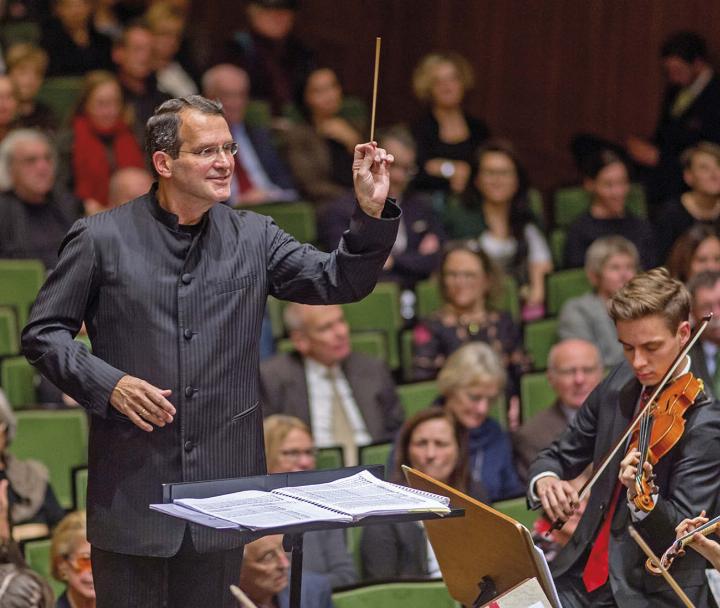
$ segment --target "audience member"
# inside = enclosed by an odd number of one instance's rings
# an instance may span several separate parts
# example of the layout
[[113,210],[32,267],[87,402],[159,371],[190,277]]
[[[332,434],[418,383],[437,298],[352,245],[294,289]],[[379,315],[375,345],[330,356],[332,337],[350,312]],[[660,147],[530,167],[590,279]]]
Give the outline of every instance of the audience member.
[[[289,561],[282,544],[283,535],[269,535],[245,545],[240,575],[239,586],[258,608],[289,608]],[[333,608],[330,584],[325,577],[309,572],[303,572],[302,579],[300,605],[304,607],[321,608]]]
[[117,169],[110,178],[108,197],[108,207],[113,208],[140,196],[148,192],[153,183],[153,179],[150,173],[145,169],[130,167],[127,168]]
[[584,185],[591,197],[590,208],[573,221],[568,229],[564,256],[566,268],[576,268],[582,266],[589,246],[598,238],[611,235],[623,236],[635,244],[638,250],[642,268],[652,268],[656,262],[656,247],[655,236],[649,222],[636,216],[626,209],[626,201],[630,188],[630,182],[627,167],[624,160],[612,151],[604,150],[588,159],[583,169],[584,177]]
[[135,21],[127,26],[114,45],[112,51],[112,60],[116,65],[118,79],[122,87],[125,100],[133,108],[135,132],[138,143],[144,144],[144,127],[156,108],[170,98],[158,89],[153,63],[153,48],[154,40],[153,35],[147,24],[142,21]]
[[685,282],[703,270],[720,270],[720,238],[715,228],[704,224],[697,224],[688,230],[676,240],[668,256],[667,267],[672,277]]
[[26,567],[19,566],[13,563],[0,564],[0,605],[4,608],[53,608],[53,597],[52,590],[40,575]]
[[682,31],[671,35],[662,45],[660,55],[667,83],[655,132],[651,142],[637,137],[628,138],[627,145],[630,155],[647,173],[648,196],[652,203],[658,203],[680,194],[683,190],[682,171],[679,158],[684,150],[700,141],[720,142],[720,83],[709,62],[705,40],[695,32]]
[[[381,280],[397,282],[403,289],[413,290],[418,281],[428,278],[437,267],[440,260],[444,234],[439,218],[433,209],[430,200],[412,188],[411,180],[416,172],[416,160],[415,143],[409,132],[400,125],[384,131],[379,138],[379,144],[395,157],[390,172],[390,194],[401,207],[403,212],[397,238],[385,266]],[[318,238],[327,251],[334,250],[349,225],[355,198],[349,195],[330,203],[318,213]]]
[[446,208],[446,227],[451,238],[476,238],[482,248],[496,264],[517,280],[520,287],[523,301],[523,318],[529,321],[544,315],[545,275],[552,271],[552,262],[550,250],[544,237],[535,223],[528,205],[528,178],[511,147],[504,142],[493,141],[485,144],[478,150],[478,173],[460,200]]
[[111,52],[112,43],[109,37],[96,31],[92,22],[93,6],[91,0],[53,0],[53,17],[42,26],[42,34],[40,44],[49,55],[48,76],[82,76],[87,70],[112,69]]
[[456,52],[430,53],[422,58],[413,75],[413,87],[417,99],[428,106],[428,111],[414,126],[413,131],[417,141],[419,173],[416,181],[418,189],[436,191],[462,193],[468,185],[477,148],[489,137],[490,133],[484,122],[469,115],[462,107],[465,92],[475,84],[472,69],[468,61]]
[[250,83],[247,73],[242,69],[230,64],[220,64],[210,69],[203,75],[202,82],[203,93],[206,97],[219,100],[222,104],[234,141],[238,143],[238,153],[236,157],[234,177],[231,189],[231,197],[229,202],[233,205],[251,205],[277,201],[292,201],[298,198],[290,171],[276,148],[272,133],[265,127],[247,125],[245,120],[250,94]]
[[[276,414],[264,419],[264,438],[268,474],[313,470],[316,468],[316,449],[309,427],[301,420],[295,417]],[[332,588],[357,582],[357,575],[352,559],[347,550],[345,529],[326,529],[305,533],[303,544],[303,572],[309,571],[326,576]]]
[[68,175],[66,183],[83,202],[87,215],[109,208],[109,184],[111,176],[117,169],[131,167],[142,169],[146,166],[144,156],[128,121],[128,109],[125,105],[121,87],[116,77],[108,71],[93,71],[86,75],[69,130],[60,138],[59,147],[61,170]]
[[569,299],[563,305],[558,318],[558,336],[562,339],[578,338],[595,344],[600,351],[603,365],[607,367],[613,367],[624,360],[623,350],[617,339],[616,327],[607,313],[607,306],[612,295],[622,287],[637,273],[639,264],[639,255],[633,243],[620,236],[607,236],[596,239],[589,247],[585,256],[585,272],[593,288],[592,292]]
[[[393,482],[401,484],[406,482],[400,465],[408,465],[452,487],[483,501],[488,501],[483,488],[471,479],[468,470],[466,429],[445,409],[434,407],[419,412],[406,421],[399,433],[391,477]],[[372,579],[425,578],[437,578],[441,577],[438,563],[421,522],[407,522],[368,526],[363,529],[360,546],[364,578]]]
[[34,460],[20,460],[7,451],[15,436],[17,425],[16,418],[5,396],[0,391],[0,479],[7,479],[6,493],[0,501],[7,506],[13,538],[18,541],[31,537],[47,536],[50,529],[58,523],[64,515],[64,511],[59,504],[50,484],[48,470],[43,464]]
[[[693,536],[692,541],[687,545],[692,549],[698,552],[710,562],[712,566],[716,571],[720,571],[720,544],[716,540],[712,540],[704,534],[698,533]],[[699,516],[691,519],[685,519],[676,527],[676,540],[680,539],[692,532],[697,528],[708,523],[709,519],[705,515],[703,510]],[[714,532],[717,537],[717,531]]]
[[93,25],[95,30],[105,35],[114,41],[121,35],[123,27],[121,17],[121,3],[117,0],[94,0]]
[[469,431],[469,462],[471,479],[483,487],[492,502],[516,497],[524,492],[513,463],[510,439],[497,421],[489,417],[490,409],[494,403],[497,408],[497,401],[502,391],[506,375],[499,359],[488,345],[481,343],[471,343],[462,347],[450,356],[438,377],[437,382],[442,404]]
[[18,103],[17,114],[15,121],[15,126],[23,128],[37,128],[47,132],[56,131],[59,122],[50,107],[36,99],[38,93],[43,82],[49,59],[47,53],[42,49],[32,44],[26,43],[21,43],[11,46],[8,50],[5,57],[7,68],[7,72],[13,84]]
[[447,249],[440,266],[440,288],[443,304],[440,310],[421,320],[413,330],[413,379],[425,380],[434,378],[452,353],[468,342],[483,342],[490,345],[503,363],[508,375],[507,393],[509,397],[518,396],[520,376],[531,367],[523,348],[521,331],[508,312],[494,309],[491,302],[502,287],[502,274],[496,270],[487,254],[481,250],[466,244],[455,244]]
[[18,101],[13,83],[9,77],[4,75],[0,75],[0,140],[1,142],[14,127],[18,108]]
[[145,18],[153,35],[154,40],[153,51],[153,61],[156,74],[158,89],[171,97],[183,97],[198,93],[198,88],[192,77],[178,60],[177,56],[180,49],[186,24],[186,12],[169,1],[153,2],[146,12]]
[[706,391],[711,392],[716,399],[720,396],[720,270],[706,270],[697,274],[688,281],[687,287],[691,297],[691,320],[697,326],[708,313],[713,315],[708,326],[692,348],[690,355],[699,375],[704,382]]
[[298,0],[250,0],[247,5],[248,30],[235,32],[229,46],[227,60],[244,68],[247,72],[253,85],[253,93],[255,97],[269,102],[273,115],[278,116],[284,112],[287,106],[293,102],[294,92],[307,77],[315,62],[312,53],[293,33]]
[[319,68],[312,71],[300,89],[297,102],[306,122],[292,125],[285,134],[286,156],[301,193],[310,200],[317,203],[335,199],[350,191],[352,184],[352,175],[346,168],[351,165],[353,147],[361,141],[364,128],[359,117],[351,120],[340,115],[343,99],[342,89],[335,72],[329,68]]
[[0,143],[0,234],[0,258],[39,258],[49,270],[56,265],[58,247],[80,211],[80,204],[72,195],[54,190],[55,181],[56,154],[47,137],[38,130],[15,130]]
[[683,169],[683,178],[690,190],[675,198],[668,200],[656,220],[660,258],[664,263],[673,244],[680,235],[695,224],[700,223],[717,226],[720,218],[720,146],[707,142],[701,142],[687,150],[680,156]]
[[[58,599],[56,608],[95,608],[96,600],[90,555],[91,547],[87,539],[86,526],[86,517],[84,511],[76,511],[69,514],[59,523],[52,536],[51,553],[52,574],[55,579],[66,584],[66,590]],[[118,593],[124,592],[119,586]]]
[[[547,379],[557,397],[554,404],[549,408],[538,413],[523,424],[513,436],[513,441],[518,471],[523,481],[527,482],[528,467],[540,451],[549,445],[564,431],[588,396],[603,377],[603,367],[598,348],[591,341],[572,338],[563,340],[552,347],[548,357]],[[609,316],[606,310],[603,315]]]
[[296,351],[291,354],[279,354],[261,363],[261,400],[265,416],[280,413],[296,416],[309,425],[318,446],[341,445],[344,449],[345,463],[348,467],[357,462],[357,447],[379,441],[391,441],[403,420],[403,412],[389,371],[382,361],[351,350],[348,327],[341,306],[314,306],[291,303],[286,306],[284,313],[285,324]]

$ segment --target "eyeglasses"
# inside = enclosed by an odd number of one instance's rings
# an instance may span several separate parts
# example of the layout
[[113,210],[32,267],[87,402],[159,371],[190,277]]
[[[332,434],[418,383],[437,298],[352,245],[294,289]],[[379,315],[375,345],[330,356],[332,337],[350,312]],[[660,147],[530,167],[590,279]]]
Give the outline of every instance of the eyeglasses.
[[88,571],[92,569],[91,559],[89,555],[81,555],[77,556],[65,556],[66,560],[73,570],[77,573],[82,573]]
[[197,151],[189,150],[179,150],[179,153],[187,153],[195,155],[204,160],[213,160],[217,159],[221,152],[230,156],[234,156],[238,150],[238,144],[235,142],[229,142],[221,145],[205,147]]
[[291,450],[281,450],[280,455],[284,458],[295,461],[299,460],[300,458],[304,456],[308,458],[316,458],[318,453],[317,448],[310,448],[312,449],[301,450],[297,449]]

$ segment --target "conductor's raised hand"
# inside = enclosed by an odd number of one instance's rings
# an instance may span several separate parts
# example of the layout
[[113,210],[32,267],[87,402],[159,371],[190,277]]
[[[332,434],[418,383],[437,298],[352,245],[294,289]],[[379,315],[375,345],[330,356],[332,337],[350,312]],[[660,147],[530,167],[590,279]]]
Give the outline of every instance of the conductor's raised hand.
[[544,511],[547,517],[552,521],[558,520],[565,521],[574,514],[579,504],[579,498],[577,492],[573,486],[568,482],[549,475],[538,479],[535,484],[535,492],[541,502]]
[[166,423],[171,423],[176,412],[175,408],[167,399],[171,394],[171,390],[158,388],[143,380],[126,374],[117,383],[110,396],[110,404],[121,413],[128,417],[134,424],[144,431],[151,432],[154,426],[164,427]]
[[389,190],[389,168],[394,160],[393,156],[377,146],[376,141],[355,145],[353,167],[353,179],[355,192],[358,202],[365,213],[377,218],[381,216]]

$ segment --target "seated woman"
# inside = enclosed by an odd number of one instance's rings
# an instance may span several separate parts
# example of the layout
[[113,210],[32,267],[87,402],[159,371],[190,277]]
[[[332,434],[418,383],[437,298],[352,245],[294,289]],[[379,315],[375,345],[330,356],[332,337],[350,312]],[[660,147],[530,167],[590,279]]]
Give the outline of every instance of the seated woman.
[[58,598],[56,608],[95,608],[96,600],[90,556],[91,547],[87,539],[86,530],[86,516],[84,511],[77,511],[67,515],[59,524],[52,535],[51,548],[52,576],[67,585],[66,591]]
[[668,257],[667,268],[673,277],[685,282],[700,272],[706,270],[720,270],[720,238],[714,227],[702,224],[697,224],[680,236],[673,246]]
[[720,220],[720,145],[708,142],[701,142],[683,152],[681,159],[683,170],[683,178],[690,190],[666,203],[656,218],[660,261],[665,261],[673,244],[680,235],[697,223],[706,224],[717,227]]
[[[268,473],[283,473],[310,470],[315,470],[315,446],[309,427],[301,420],[291,416],[276,414],[264,419],[264,438]],[[347,549],[344,529],[329,529],[311,532],[304,534],[303,561],[303,570],[325,575],[332,587],[336,587],[355,583],[357,579],[355,568]]]
[[[417,413],[406,421],[399,432],[391,478],[394,483],[405,484],[401,466],[408,465],[442,482],[483,501],[488,500],[481,486],[469,477],[467,453],[467,431],[450,412],[443,408],[433,407]],[[421,522],[405,522],[368,526],[363,529],[360,546],[364,578],[373,579],[387,579],[427,577],[432,578],[440,577],[439,567]]]
[[54,605],[52,590],[46,581],[37,573],[22,565],[11,563],[0,564],[0,606],[7,608],[50,608]]
[[600,350],[604,367],[612,367],[624,361],[623,350],[617,339],[615,326],[607,313],[607,304],[611,296],[628,282],[637,272],[639,264],[639,257],[636,247],[622,236],[608,236],[597,239],[588,249],[585,259],[585,272],[593,288],[593,292],[567,300],[560,311],[557,333],[560,339],[579,338],[595,344]]
[[49,475],[46,467],[38,461],[17,459],[8,450],[16,432],[17,421],[4,394],[0,390],[0,479],[7,479],[7,501],[13,538],[18,541],[49,535],[49,529],[55,526],[65,515],[49,483]]
[[477,155],[477,175],[459,201],[452,201],[445,209],[446,228],[450,238],[473,238],[478,240],[480,246],[498,266],[517,280],[523,301],[523,318],[530,321],[544,315],[545,275],[552,271],[551,254],[545,238],[535,223],[528,204],[528,179],[513,150],[507,143],[492,140],[479,148]]
[[8,50],[5,59],[7,66],[7,74],[12,81],[18,101],[17,117],[14,125],[19,128],[37,128],[47,132],[54,132],[58,126],[58,121],[51,108],[36,98],[43,83],[49,59],[47,53],[42,49],[30,43],[19,43],[11,46]]
[[329,68],[317,68],[309,74],[297,97],[297,104],[306,122],[289,127],[285,134],[287,159],[294,177],[303,195],[313,202],[325,202],[341,196],[352,188],[352,174],[347,169],[352,163],[354,147],[362,141],[363,126],[359,121],[354,123],[340,115],[343,98],[342,88],[335,72]]
[[583,265],[587,249],[598,238],[611,235],[623,236],[635,244],[639,252],[642,269],[648,269],[656,266],[657,254],[656,239],[653,229],[647,220],[637,217],[626,209],[626,202],[630,189],[630,182],[628,168],[623,158],[611,151],[604,150],[590,156],[583,168],[584,184],[591,196],[590,208],[573,221],[568,229],[564,257],[566,268],[577,268]]
[[508,374],[508,397],[519,395],[519,377],[530,368],[529,360],[523,349],[521,331],[508,312],[493,310],[489,300],[500,288],[502,276],[494,266],[487,254],[470,243],[454,245],[448,248],[441,263],[439,280],[443,303],[440,309],[418,323],[413,332],[413,376],[415,380],[425,380],[434,378],[452,353],[468,342],[483,342],[489,344],[503,362]]
[[61,169],[67,176],[66,183],[84,203],[86,213],[90,214],[109,208],[109,187],[111,176],[116,170],[129,167],[145,168],[145,160],[128,121],[128,112],[123,100],[122,90],[116,77],[109,72],[95,71],[87,74],[72,121],[71,129],[60,138]]
[[508,435],[495,420],[489,417],[491,407],[501,394],[505,385],[506,374],[500,360],[489,345],[475,342],[465,345],[450,356],[437,379],[438,389],[444,408],[455,416],[468,433],[468,450],[471,481],[481,484],[491,502],[517,497],[524,494],[524,488],[520,481],[512,459],[512,449]]
[[413,132],[418,144],[418,158],[419,172],[416,183],[419,190],[460,193],[464,191],[470,178],[476,150],[490,135],[487,125],[482,121],[467,114],[462,106],[465,94],[473,85],[473,73],[469,62],[459,54],[449,52],[445,53],[432,53],[422,58],[413,75],[413,89],[418,100],[428,105],[428,112],[413,126]]

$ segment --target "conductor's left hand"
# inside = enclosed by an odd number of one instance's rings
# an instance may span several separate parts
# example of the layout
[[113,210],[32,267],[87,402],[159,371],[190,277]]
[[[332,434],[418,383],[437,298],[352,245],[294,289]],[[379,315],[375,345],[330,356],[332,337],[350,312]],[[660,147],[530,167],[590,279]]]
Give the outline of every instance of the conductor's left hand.
[[389,190],[389,169],[394,159],[392,155],[387,153],[384,149],[378,148],[376,142],[370,142],[357,145],[354,152],[353,171],[353,177],[355,192],[358,202],[365,213],[377,218],[381,216]]

